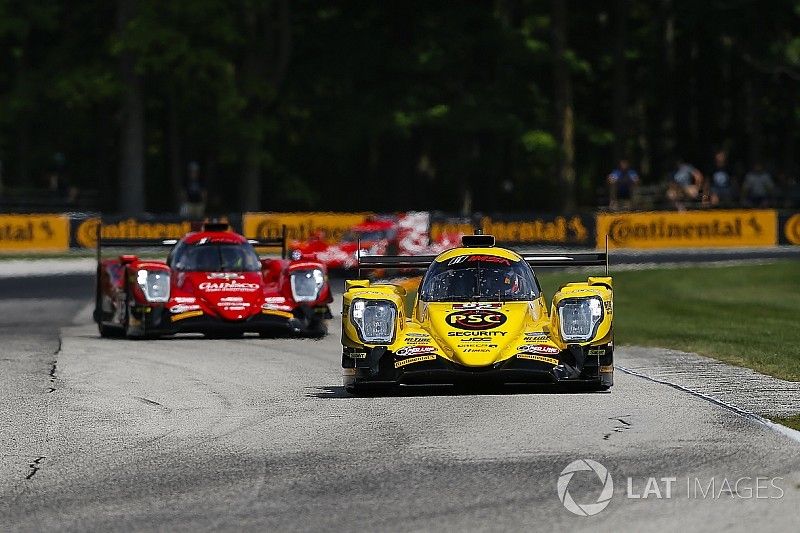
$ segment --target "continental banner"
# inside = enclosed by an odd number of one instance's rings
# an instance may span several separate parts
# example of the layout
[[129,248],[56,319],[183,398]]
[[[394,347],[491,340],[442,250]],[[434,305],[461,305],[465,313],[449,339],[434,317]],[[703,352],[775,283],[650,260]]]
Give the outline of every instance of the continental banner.
[[481,219],[480,226],[484,234],[494,235],[498,243],[520,245],[551,245],[574,246],[591,246],[593,242],[594,216],[589,216],[577,214],[569,215],[543,214],[533,215],[499,215],[485,216]]
[[43,215],[0,215],[0,251],[5,252],[11,251],[16,252],[39,251],[66,251],[69,246],[69,217],[65,215]]
[[709,210],[705,211],[664,212],[645,212],[602,214],[597,215],[596,235],[598,248],[604,248],[607,234],[610,248],[682,248],[705,247],[770,246],[777,244],[777,213],[773,210]]
[[344,233],[354,226],[363,222],[372,213],[343,213],[321,212],[294,212],[292,213],[244,213],[242,224],[245,236],[252,238],[265,238],[280,237],[284,224],[287,228],[288,240],[308,240],[311,236],[321,233],[329,242],[339,242]]
[[[102,237],[106,239],[157,239],[180,238],[195,228],[192,221],[176,218],[143,219],[133,218],[109,218],[103,217]],[[100,222],[100,217],[91,217],[87,218],[74,218],[71,222],[71,246],[81,248],[95,248],[96,244],[97,227]]]
[[785,212],[780,214],[779,221],[779,244],[800,245],[800,212]]
[[460,235],[469,235],[474,233],[474,228],[472,220],[466,217],[451,216],[437,212],[430,214],[430,226],[429,230],[431,242],[437,242],[449,236]]

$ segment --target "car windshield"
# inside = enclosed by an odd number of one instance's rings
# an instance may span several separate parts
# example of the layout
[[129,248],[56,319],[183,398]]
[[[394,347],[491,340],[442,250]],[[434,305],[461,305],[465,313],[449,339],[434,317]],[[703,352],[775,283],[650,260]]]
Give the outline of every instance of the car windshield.
[[259,271],[261,266],[258,256],[250,244],[225,244],[205,243],[207,244],[188,245],[175,248],[175,252],[170,262],[172,267],[179,271],[216,272],[244,272]]
[[523,260],[513,261],[499,256],[483,255],[463,255],[441,262],[434,262],[423,279],[420,300],[431,302],[470,301],[524,301],[536,299],[539,293],[537,284],[529,265]]

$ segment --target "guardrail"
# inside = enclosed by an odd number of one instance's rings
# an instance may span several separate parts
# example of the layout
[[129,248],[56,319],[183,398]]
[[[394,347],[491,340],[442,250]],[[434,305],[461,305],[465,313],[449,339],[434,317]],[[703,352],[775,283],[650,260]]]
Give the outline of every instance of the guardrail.
[[[715,210],[594,213],[559,214],[543,213],[478,215],[468,218],[429,212],[427,230],[434,241],[443,235],[465,234],[479,228],[486,234],[495,235],[498,243],[521,246],[563,246],[587,248],[604,248],[607,234],[610,248],[649,249],[660,248],[739,247],[800,245],[800,211],[758,210]],[[0,214],[0,252],[16,253],[63,252],[72,249],[92,249],[95,245],[97,225],[101,216],[81,213],[57,213],[53,214]],[[364,221],[375,213],[292,212],[288,213],[256,213],[232,214],[226,218],[236,230],[255,238],[270,238],[286,225],[289,240],[306,240],[321,232],[329,240],[335,241],[350,228]],[[102,231],[105,238],[178,238],[194,228],[193,221],[173,216],[155,217],[104,217]]]

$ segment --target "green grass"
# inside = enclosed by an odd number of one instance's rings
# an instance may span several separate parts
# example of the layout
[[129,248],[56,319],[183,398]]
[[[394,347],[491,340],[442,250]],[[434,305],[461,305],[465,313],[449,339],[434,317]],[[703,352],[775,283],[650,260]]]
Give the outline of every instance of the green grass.
[[[618,344],[661,347],[702,354],[738,366],[748,367],[765,374],[792,381],[800,381],[800,261],[782,261],[770,264],[720,267],[699,267],[613,272],[615,307],[615,340]],[[587,273],[548,273],[539,271],[538,275],[548,302],[559,286],[567,282],[586,280]],[[415,291],[409,289],[409,306],[412,305]]]
[[[614,274],[615,322],[615,341],[620,344],[664,347],[706,355],[734,365],[748,367],[762,373],[793,381],[800,381],[800,261],[786,261],[763,265],[753,265],[624,271]],[[548,300],[562,282],[584,280],[585,274],[546,273],[539,276]]]
[[793,416],[784,418],[778,417],[772,418],[772,421],[778,423],[796,430],[800,430],[800,415],[795,415]]

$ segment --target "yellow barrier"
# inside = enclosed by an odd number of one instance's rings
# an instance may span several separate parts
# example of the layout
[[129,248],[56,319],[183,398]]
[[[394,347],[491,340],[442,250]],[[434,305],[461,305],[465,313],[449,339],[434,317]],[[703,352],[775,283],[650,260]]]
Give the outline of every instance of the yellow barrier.
[[[102,237],[108,239],[155,239],[180,238],[192,230],[190,221],[157,222],[153,221],[143,221],[131,218],[112,222],[104,223],[102,227]],[[97,227],[101,219],[95,217],[82,220],[73,228],[75,244],[85,248],[94,248],[96,244]]]
[[800,245],[800,213],[793,215],[786,220],[783,230],[786,241],[791,244]]
[[69,217],[65,215],[0,215],[0,251],[66,251],[69,247]]
[[772,246],[777,244],[777,212],[773,210],[711,210],[707,211],[663,212],[646,212],[607,214],[598,214],[597,219],[597,246],[601,248],[605,247],[605,238],[608,234],[610,248],[673,248],[696,247]]
[[352,227],[365,221],[371,213],[342,213],[307,212],[303,213],[244,213],[242,226],[245,236],[253,238],[272,238],[281,236],[282,226],[287,226],[288,240],[306,240],[318,232],[322,232],[327,240],[334,241],[340,240],[343,234]]

